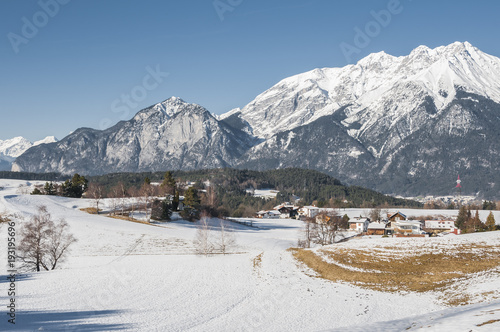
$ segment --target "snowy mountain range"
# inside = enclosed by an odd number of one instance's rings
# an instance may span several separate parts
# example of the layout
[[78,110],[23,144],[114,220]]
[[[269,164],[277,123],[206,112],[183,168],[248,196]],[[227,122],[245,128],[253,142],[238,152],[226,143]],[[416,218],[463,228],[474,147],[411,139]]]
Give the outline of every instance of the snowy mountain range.
[[496,194],[500,185],[500,138],[500,59],[482,52],[467,42],[434,48],[419,46],[408,55],[397,57],[381,52],[369,55],[356,64],[340,68],[320,68],[282,80],[244,107],[216,117],[200,106],[172,98],[141,111],[131,121],[121,122],[107,130],[80,129],[56,144],[34,147],[18,158],[13,166],[13,170],[36,171],[82,172],[86,174],[97,174],[110,172],[176,169],[190,169],[227,166],[257,169],[304,167],[324,171],[347,183],[361,185],[388,193],[409,194],[450,194],[454,180],[459,172],[468,191],[488,195]]
[[34,146],[56,142],[59,141],[53,136],[49,136],[39,141],[32,142],[22,137],[17,137],[10,139],[4,140],[0,140],[0,170],[10,170],[11,168],[12,162],[30,148]]

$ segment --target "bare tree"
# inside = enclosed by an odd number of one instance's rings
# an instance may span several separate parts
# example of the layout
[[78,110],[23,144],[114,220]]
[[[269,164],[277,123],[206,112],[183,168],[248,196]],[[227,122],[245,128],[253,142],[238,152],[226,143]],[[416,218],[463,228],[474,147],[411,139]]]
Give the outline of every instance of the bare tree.
[[119,189],[119,196],[120,200],[121,214],[123,217],[126,204],[127,190],[123,182],[120,181],[117,185],[117,186]]
[[29,190],[30,186],[26,184],[19,184],[18,188],[16,192],[19,195],[25,195],[29,194]]
[[311,248],[311,243],[313,242],[315,235],[314,237],[313,226],[313,221],[309,218],[304,221],[304,226],[301,232],[302,232],[302,236],[298,241],[298,246],[302,248]]
[[135,187],[130,187],[128,190],[128,194],[131,199],[130,200],[130,206],[132,219],[133,219],[135,210],[138,203],[138,199],[139,193],[137,188]]
[[304,225],[303,238],[298,241],[299,246],[309,248],[313,242],[320,245],[326,245],[335,243],[337,237],[341,235],[343,230],[346,228],[345,223],[336,210],[329,213],[321,213],[313,218],[307,218]]
[[369,215],[369,219],[372,221],[381,221],[382,219],[382,210],[379,208],[374,208],[370,210]]
[[69,246],[77,240],[68,231],[69,225],[63,220],[54,223],[50,214],[45,206],[40,206],[36,214],[32,217],[31,221],[25,224],[21,232],[22,239],[18,248],[19,257],[26,267],[39,271],[42,269],[49,270],[55,269],[58,263],[64,260],[65,256],[68,252]]
[[221,219],[220,221],[219,232],[217,240],[217,246],[221,253],[226,254],[230,248],[234,246],[235,245],[235,241],[234,234],[230,228],[226,225],[225,221]]
[[196,237],[194,241],[195,246],[197,254],[208,256],[206,255],[212,254],[214,250],[214,246],[212,242],[211,235],[211,228],[208,222],[208,217],[205,215],[201,217],[198,223]]
[[104,191],[102,186],[96,183],[91,183],[88,187],[87,193],[87,197],[91,198],[96,209],[96,214],[99,214],[99,204],[101,200],[102,200],[104,195]]
[[157,187],[149,183],[144,183],[141,188],[140,193],[142,201],[144,204],[145,211],[146,215],[146,219],[149,223],[151,216],[151,214],[149,208],[152,202],[153,198],[154,195],[155,197]]
[[73,243],[77,241],[71,233],[69,233],[69,226],[67,222],[63,219],[62,219],[55,223],[49,235],[49,244],[47,256],[47,260],[42,260],[44,268],[47,270],[50,268],[52,270],[56,268],[58,262],[63,262],[66,256],[64,255],[67,253],[69,246]]
[[111,197],[112,211],[113,215],[116,215],[117,210],[120,209],[122,210],[122,214],[123,216],[124,202],[124,197],[126,196],[126,192],[124,184],[120,181],[119,183],[111,188]]

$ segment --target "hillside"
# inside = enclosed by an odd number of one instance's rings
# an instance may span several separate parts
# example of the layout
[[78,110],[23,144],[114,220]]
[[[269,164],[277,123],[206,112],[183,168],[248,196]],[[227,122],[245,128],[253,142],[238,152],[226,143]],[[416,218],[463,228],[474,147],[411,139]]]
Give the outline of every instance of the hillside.
[[[180,181],[193,184],[200,189],[205,189],[208,181],[211,186],[215,186],[220,206],[225,208],[234,214],[236,210],[249,208],[255,210],[259,210],[267,204],[268,208],[280,203],[294,200],[294,196],[298,196],[300,200],[299,204],[308,205],[314,202],[320,206],[343,207],[366,207],[381,206],[404,207],[423,207],[420,203],[414,201],[399,199],[368,189],[357,186],[347,186],[331,176],[317,171],[304,169],[292,168],[263,171],[256,171],[225,168],[194,171],[172,171],[173,176]],[[109,189],[120,181],[128,185],[141,185],[145,177],[149,177],[154,183],[163,181],[164,171],[154,173],[120,173],[91,177],[89,181],[98,183]],[[275,199],[268,203],[265,199],[258,197],[253,197],[246,191],[253,189],[274,189],[280,192]]]

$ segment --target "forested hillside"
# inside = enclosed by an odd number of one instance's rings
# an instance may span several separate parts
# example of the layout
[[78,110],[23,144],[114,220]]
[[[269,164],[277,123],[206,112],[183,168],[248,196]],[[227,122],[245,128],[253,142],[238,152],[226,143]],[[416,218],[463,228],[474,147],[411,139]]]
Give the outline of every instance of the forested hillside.
[[[192,171],[173,171],[172,174],[179,184],[179,188],[192,186],[205,191],[209,184],[214,187],[217,198],[217,207],[223,214],[235,216],[249,215],[260,209],[270,209],[277,204],[285,202],[292,202],[298,197],[297,205],[306,205],[315,204],[320,207],[374,207],[379,206],[392,207],[421,207],[420,203],[414,201],[399,199],[376,192],[372,190],[356,186],[345,186],[338,180],[326,174],[316,171],[296,168],[262,171],[241,170],[228,168],[216,169]],[[147,173],[118,173],[101,176],[89,177],[90,182],[98,183],[108,190],[120,182],[128,186],[140,186],[146,177],[153,182],[162,182],[165,172]],[[279,191],[275,199],[266,199],[259,197],[255,197],[247,191],[253,189],[274,189]]]

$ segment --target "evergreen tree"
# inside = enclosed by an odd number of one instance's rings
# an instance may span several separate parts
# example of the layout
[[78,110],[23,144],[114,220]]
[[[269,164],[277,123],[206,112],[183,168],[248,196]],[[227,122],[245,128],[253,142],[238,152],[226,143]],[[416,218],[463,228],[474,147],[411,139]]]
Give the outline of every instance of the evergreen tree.
[[151,183],[151,181],[149,177],[146,177],[144,181],[144,182],[146,185],[150,185]]
[[186,191],[184,195],[184,205],[188,207],[195,208],[199,208],[200,204],[200,198],[199,198],[197,189],[193,187],[189,187]]
[[192,221],[198,219],[199,213],[200,204],[200,200],[197,189],[193,187],[189,187],[186,191],[184,195],[184,209],[182,212],[182,216],[186,219]]
[[81,198],[84,192],[87,190],[88,186],[88,181],[84,176],[80,176],[77,172],[72,178],[71,180],[67,180],[62,184],[63,195],[66,197]]
[[164,176],[164,179],[161,185],[161,186],[165,191],[168,194],[175,194],[176,190],[176,182],[172,175],[173,174],[169,171],[167,171]]
[[477,209],[475,215],[473,219],[473,223],[474,231],[476,232],[483,229],[482,224],[482,223],[479,217],[479,214]]
[[52,181],[50,182],[46,182],[45,187],[44,185],[44,190],[46,195],[56,195],[56,189]]
[[43,195],[43,193],[37,188],[35,188],[31,193],[31,195]]
[[172,213],[173,207],[172,209],[172,205],[166,198],[162,203],[162,208],[161,219],[164,220],[170,220]]
[[468,212],[470,213],[465,206],[461,206],[459,210],[459,212],[457,218],[455,222],[456,227],[461,230],[464,230],[468,221],[469,221]]
[[494,216],[492,212],[490,212],[486,220],[486,226],[489,231],[491,231],[495,230],[496,226],[496,222]]
[[180,200],[179,192],[177,191],[176,190],[174,197],[172,201],[172,207],[173,211],[177,211],[179,206]]
[[483,203],[482,209],[485,210],[493,210],[497,207],[496,206],[495,202],[491,201],[489,201],[485,200]]

